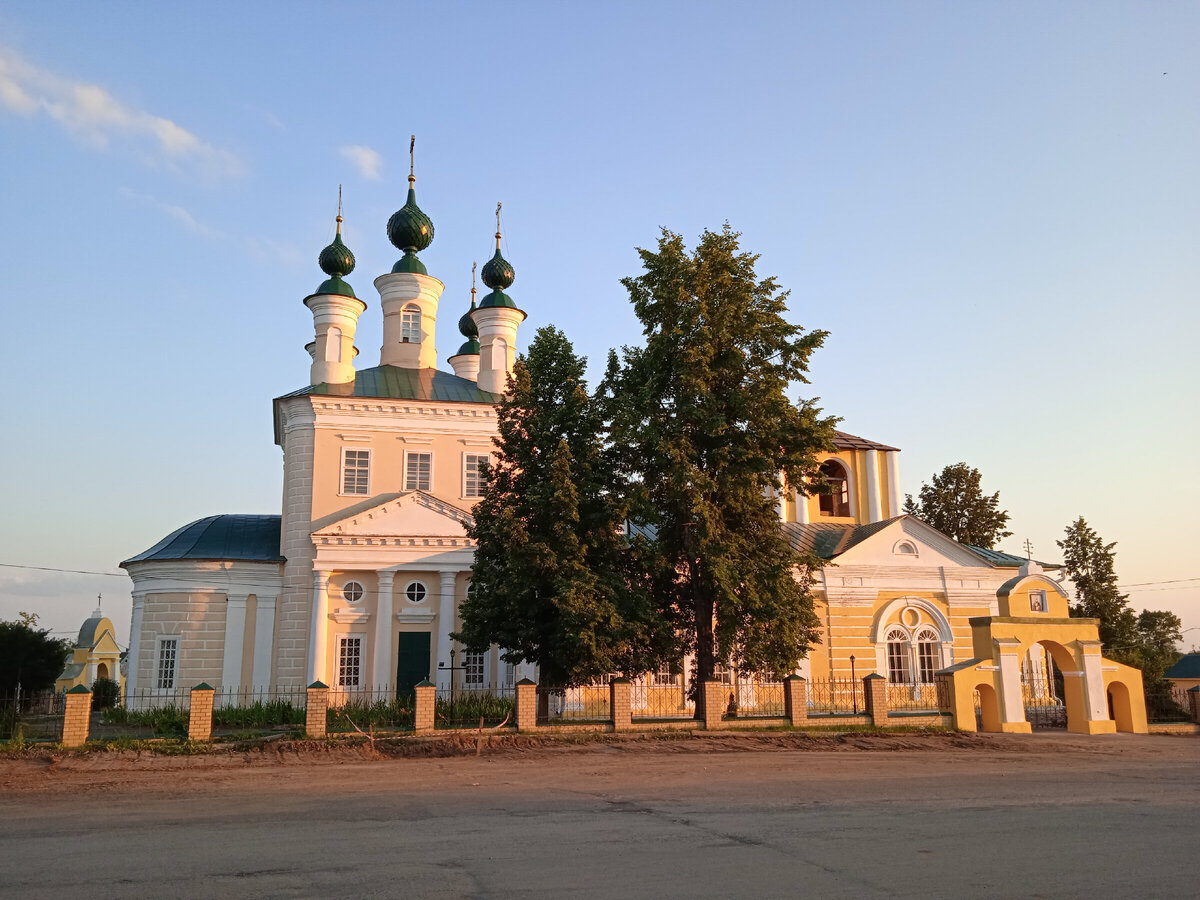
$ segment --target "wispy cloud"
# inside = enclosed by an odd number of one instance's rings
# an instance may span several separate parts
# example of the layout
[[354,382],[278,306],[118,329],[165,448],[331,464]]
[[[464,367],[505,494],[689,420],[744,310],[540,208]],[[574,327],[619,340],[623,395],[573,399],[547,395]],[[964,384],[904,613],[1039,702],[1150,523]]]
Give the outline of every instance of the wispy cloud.
[[122,188],[121,193],[128,198],[153,208],[157,210],[182,226],[191,233],[208,238],[221,238],[225,236],[221,231],[205,224],[196,219],[187,209],[181,206],[164,202],[155,197],[127,188]]
[[235,154],[212,145],[170,120],[123,104],[101,86],[68,79],[31,64],[7,48],[0,47],[0,105],[14,113],[26,116],[46,115],[71,134],[97,148],[107,148],[114,143],[126,143],[134,148],[150,164],[197,168],[207,175],[222,177],[241,174],[245,167]]
[[380,178],[383,161],[380,153],[369,147],[361,145],[350,145],[341,147],[339,151],[341,155],[355,165],[362,177],[369,180],[376,180]]
[[281,263],[293,264],[303,260],[303,255],[298,248],[289,243],[264,237],[251,237],[245,240],[245,245],[253,258],[262,263]]

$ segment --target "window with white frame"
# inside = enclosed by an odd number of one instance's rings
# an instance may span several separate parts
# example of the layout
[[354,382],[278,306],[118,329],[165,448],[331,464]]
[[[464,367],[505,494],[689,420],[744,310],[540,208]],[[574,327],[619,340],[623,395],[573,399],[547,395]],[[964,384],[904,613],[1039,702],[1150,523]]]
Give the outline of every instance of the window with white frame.
[[155,681],[156,690],[173,690],[176,685],[177,675],[179,639],[175,637],[159,637]]
[[402,310],[402,319],[401,342],[406,343],[419,343],[421,339],[420,323],[421,315],[420,308],[414,304],[409,304]]
[[338,643],[337,670],[337,686],[343,688],[356,688],[362,686],[363,643],[363,635],[349,634],[339,636]]
[[482,497],[486,486],[486,476],[483,469],[490,461],[490,454],[465,453],[464,458],[463,494],[464,498],[477,498]]
[[651,684],[657,686],[671,686],[678,685],[680,677],[679,674],[672,672],[672,666],[668,663],[663,663],[656,671],[652,673],[651,680]]
[[515,664],[511,662],[504,662],[504,685],[507,687],[512,687],[515,683]]
[[351,495],[367,495],[369,491],[370,450],[364,449],[360,450],[347,448],[343,450],[342,469],[342,494]]
[[888,631],[886,638],[886,652],[888,671],[888,682],[894,684],[911,684],[911,664],[910,641],[908,632],[900,627],[894,627]]
[[409,602],[416,604],[424,601],[428,594],[426,586],[421,581],[413,581],[408,584],[405,589],[405,595]]
[[405,490],[421,490],[430,491],[432,458],[432,452],[408,452],[406,456]]
[[923,628],[916,634],[915,645],[917,661],[917,669],[919,681],[924,684],[930,684],[934,682],[934,674],[940,667],[940,643],[937,633],[929,628]]
[[484,684],[485,658],[485,653],[466,651],[463,656],[463,681],[464,687],[482,688]]
[[344,585],[342,591],[342,595],[345,600],[350,603],[356,603],[360,601],[365,593],[362,584],[356,581],[347,581]]

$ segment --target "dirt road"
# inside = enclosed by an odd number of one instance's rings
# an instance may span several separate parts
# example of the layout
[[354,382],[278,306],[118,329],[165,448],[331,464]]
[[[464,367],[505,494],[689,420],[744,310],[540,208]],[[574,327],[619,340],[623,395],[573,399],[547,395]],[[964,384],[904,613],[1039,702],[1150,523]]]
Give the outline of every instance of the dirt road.
[[0,760],[0,893],[24,897],[388,896],[395,897],[1180,897],[1196,895],[1196,838],[1200,833],[1200,737],[1004,737],[863,735],[844,739],[713,737],[543,747],[514,741],[478,756],[365,760],[354,754],[252,754],[243,756]]

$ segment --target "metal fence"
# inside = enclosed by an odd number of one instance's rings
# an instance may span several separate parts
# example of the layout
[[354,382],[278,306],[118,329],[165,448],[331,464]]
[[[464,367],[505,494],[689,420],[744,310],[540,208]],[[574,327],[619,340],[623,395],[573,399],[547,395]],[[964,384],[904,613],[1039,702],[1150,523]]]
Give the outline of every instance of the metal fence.
[[186,738],[191,701],[191,689],[179,688],[170,690],[140,689],[127,694],[122,704],[115,707],[93,711],[89,731],[89,739],[110,741],[161,738]]
[[1189,700],[1187,690],[1180,688],[1172,688],[1168,690],[1150,690],[1145,693],[1147,718],[1149,722],[1164,723],[1184,723],[1192,721]]
[[497,727],[503,724],[516,726],[516,690],[513,684],[474,686],[467,688],[439,688],[435,700],[435,728],[466,728]]
[[65,704],[62,693],[52,692],[25,693],[16,692],[12,694],[0,695],[0,740],[58,741],[61,737]]
[[415,695],[411,692],[399,692],[391,685],[371,687],[343,687],[331,688],[328,695],[328,707],[326,717],[326,731],[330,734],[392,732],[411,731],[415,725]]
[[562,691],[538,695],[538,724],[611,721],[610,686],[606,683],[572,688]]
[[738,679],[734,684],[728,685],[729,703],[725,714],[729,717],[746,718],[781,717],[785,715],[784,683],[780,681],[762,681],[755,679]]
[[633,681],[630,694],[632,718],[638,720],[655,720],[690,719],[695,717],[695,706],[693,701],[688,698],[682,675],[660,681],[654,676]]
[[887,702],[889,711],[938,713],[941,709],[950,709],[950,703],[945,686],[938,683],[895,684],[889,683],[886,687]]
[[810,679],[807,684],[809,716],[863,714],[866,709],[862,680],[847,678]]

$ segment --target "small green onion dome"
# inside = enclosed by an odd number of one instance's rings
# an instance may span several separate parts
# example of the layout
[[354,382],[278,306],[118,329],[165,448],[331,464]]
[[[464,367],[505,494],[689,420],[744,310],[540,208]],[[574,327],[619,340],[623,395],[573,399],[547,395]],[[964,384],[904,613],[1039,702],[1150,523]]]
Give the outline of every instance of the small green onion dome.
[[461,334],[469,339],[474,339],[478,337],[478,328],[470,314],[476,309],[476,304],[473,297],[470,310],[461,317],[458,323],[458,327]]
[[456,355],[480,355],[480,345],[478,341],[475,337],[470,337],[467,341],[462,344],[458,350]]
[[392,244],[400,250],[418,252],[428,247],[434,236],[434,227],[431,219],[417,206],[414,186],[415,178],[409,175],[409,189],[406,203],[402,208],[392,215],[387,224],[387,235]]
[[320,285],[315,293],[320,294],[332,294],[355,297],[353,289],[343,278],[354,270],[356,262],[353,254],[342,241],[341,232],[342,216],[337,217],[337,229],[333,242],[321,251],[318,260],[319,267],[330,277]]
[[515,279],[515,271],[509,262],[502,257],[499,245],[500,234],[497,232],[497,248],[493,257],[483,267],[481,273],[481,279],[485,285],[496,291],[502,291],[511,286]]
[[394,264],[391,271],[394,273],[399,273],[428,274],[427,269],[423,263],[411,249],[405,251],[404,256]]

